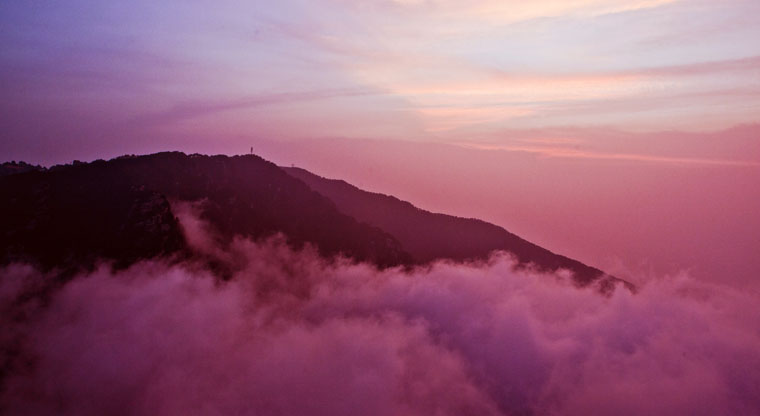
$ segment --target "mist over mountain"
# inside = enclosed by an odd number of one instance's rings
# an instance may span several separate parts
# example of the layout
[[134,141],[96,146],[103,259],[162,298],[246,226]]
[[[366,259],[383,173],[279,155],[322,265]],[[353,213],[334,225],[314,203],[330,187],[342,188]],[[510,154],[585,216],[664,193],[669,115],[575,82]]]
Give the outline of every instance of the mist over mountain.
[[760,41],[760,0],[494,0],[58,1],[0,1],[0,416],[760,416]]
[[632,290],[614,290],[627,284],[588,266],[545,250],[486,222],[426,212],[394,197],[366,192],[341,181],[324,179],[300,169],[282,169],[256,156],[201,156],[173,152],[43,168],[15,163],[0,179],[0,369],[0,414],[19,415],[306,415],[449,416],[472,415],[755,415],[760,407],[760,336],[756,295],[694,281],[686,275],[667,276]]
[[223,248],[202,219],[193,217],[196,205],[179,204],[178,219],[193,252],[232,266],[230,277],[220,280],[215,269],[191,260],[153,259],[118,270],[103,266],[76,275],[41,302],[29,292],[51,275],[22,263],[0,269],[0,413],[11,415],[220,415],[390,416],[533,415],[755,415],[760,407],[760,371],[757,296],[676,276],[652,282],[636,291],[617,290],[603,297],[593,287],[579,288],[566,273],[545,274],[518,267],[511,256],[501,252],[485,263],[438,262],[410,270],[377,267],[344,259],[330,262],[311,245],[295,251],[281,235],[260,241],[237,238]]

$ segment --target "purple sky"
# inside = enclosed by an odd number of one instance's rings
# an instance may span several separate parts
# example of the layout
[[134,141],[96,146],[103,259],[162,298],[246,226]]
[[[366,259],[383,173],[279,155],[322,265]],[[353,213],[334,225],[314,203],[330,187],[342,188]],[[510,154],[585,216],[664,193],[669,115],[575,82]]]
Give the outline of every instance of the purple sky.
[[492,221],[551,249],[621,274],[671,273],[682,269],[702,278],[752,284],[760,273],[760,220],[760,117],[760,2],[753,0],[524,1],[382,0],[332,0],[132,2],[11,0],[0,3],[0,128],[1,159],[47,164],[166,150],[230,154],[254,151],[279,163],[292,163],[378,191],[391,193],[425,208]]

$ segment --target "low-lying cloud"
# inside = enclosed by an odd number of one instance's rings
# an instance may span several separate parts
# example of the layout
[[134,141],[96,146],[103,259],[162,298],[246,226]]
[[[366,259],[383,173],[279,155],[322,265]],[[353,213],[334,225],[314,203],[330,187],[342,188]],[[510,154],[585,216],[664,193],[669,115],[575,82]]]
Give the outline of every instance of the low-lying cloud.
[[280,237],[257,243],[238,239],[223,251],[209,242],[202,224],[183,219],[196,250],[225,263],[233,270],[231,280],[221,280],[199,262],[148,261],[115,273],[104,267],[70,281],[44,302],[22,296],[45,277],[29,266],[11,266],[0,272],[2,362],[5,369],[0,409],[9,414],[141,415],[145,414],[366,415],[747,415],[760,413],[760,311],[756,295],[698,283],[684,276],[652,281],[635,294],[619,289],[607,298],[590,289],[576,289],[566,277],[513,271],[511,257],[497,254],[488,264],[470,265],[443,263],[410,272],[396,269],[380,271],[366,265],[320,259],[313,249],[291,250]]

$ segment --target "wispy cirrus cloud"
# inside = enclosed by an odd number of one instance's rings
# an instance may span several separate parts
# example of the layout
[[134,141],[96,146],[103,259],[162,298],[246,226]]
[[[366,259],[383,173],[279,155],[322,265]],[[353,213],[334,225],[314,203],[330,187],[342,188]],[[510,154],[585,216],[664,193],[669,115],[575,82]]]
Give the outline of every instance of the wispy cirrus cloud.
[[757,138],[760,133],[760,125],[750,124],[725,130],[698,133],[690,132],[666,131],[651,133],[633,133],[607,128],[577,128],[521,129],[503,130],[479,141],[475,140],[457,143],[461,148],[526,153],[549,158],[581,159],[653,163],[688,166],[714,166],[760,168],[760,142]]
[[[56,120],[74,120],[73,124],[145,126],[153,135],[183,134],[190,119],[210,137],[244,136],[264,131],[277,137],[314,135],[307,129],[278,129],[266,125],[272,118],[285,127],[318,125],[319,136],[331,131],[338,136],[454,141],[476,138],[507,128],[535,128],[557,126],[612,126],[626,130],[713,129],[757,121],[760,55],[758,44],[745,40],[760,37],[760,29],[746,18],[760,12],[757,1],[660,0],[480,1],[466,3],[444,0],[354,2],[342,0],[255,2],[222,1],[212,10],[195,3],[165,5],[141,0],[128,6],[76,0],[69,7],[57,6],[37,10],[21,3],[3,4],[4,46],[0,56],[0,83],[12,99],[3,104],[13,126],[11,134],[44,144],[66,127]],[[96,131],[81,139],[94,143],[123,141],[114,131]],[[646,42],[681,37],[689,42],[664,42],[653,47]],[[49,123],[20,123],[14,120],[33,120],[44,112]],[[71,10],[87,10],[86,18]]]
[[532,19],[563,16],[581,16],[590,17],[612,13],[621,13],[657,7],[675,2],[677,0],[638,0],[634,1],[616,0],[568,0],[564,1],[548,0],[541,0],[529,2],[513,1],[479,0],[466,3],[449,0],[375,0],[374,4],[399,6],[404,11],[431,13],[443,17],[451,17],[455,16],[459,19],[469,19],[488,22],[492,24],[508,24]]
[[251,109],[262,107],[313,101],[324,101],[336,98],[343,98],[358,97],[383,94],[382,91],[365,88],[334,89],[307,91],[264,94],[221,102],[210,102],[206,101],[174,105],[167,110],[140,115],[131,119],[127,123],[141,127],[148,127],[152,125],[162,125],[180,122],[186,120],[209,116],[219,113],[231,111]]
[[[463,126],[501,120],[506,122],[518,115],[527,119],[541,119],[537,123],[546,123],[560,112],[575,111],[575,119],[588,119],[594,114],[607,114],[614,112],[633,119],[628,125],[638,122],[630,113],[640,103],[647,109],[655,111],[690,108],[695,114],[712,112],[712,106],[729,97],[739,102],[734,111],[744,111],[739,121],[750,119],[743,107],[757,102],[757,92],[760,87],[760,56],[746,58],[656,67],[645,67],[620,70],[588,72],[519,72],[485,68],[464,68],[451,74],[448,80],[417,80],[395,85],[393,92],[406,97],[419,105],[420,112],[426,115],[445,114],[453,119],[443,120],[444,125],[454,129],[457,119]],[[734,88],[730,76],[745,79],[750,84]],[[445,129],[433,118],[430,125],[432,130]],[[731,125],[735,120],[724,123],[712,121],[716,125]],[[566,116],[558,119],[561,124],[569,122]]]
[[496,145],[465,143],[458,145],[469,148],[484,150],[497,150],[515,152],[533,153],[547,157],[604,160],[661,163],[680,165],[711,165],[745,167],[760,167],[760,162],[752,161],[730,160],[718,159],[662,156],[642,154],[624,153],[608,153],[574,149],[565,147],[513,145]]

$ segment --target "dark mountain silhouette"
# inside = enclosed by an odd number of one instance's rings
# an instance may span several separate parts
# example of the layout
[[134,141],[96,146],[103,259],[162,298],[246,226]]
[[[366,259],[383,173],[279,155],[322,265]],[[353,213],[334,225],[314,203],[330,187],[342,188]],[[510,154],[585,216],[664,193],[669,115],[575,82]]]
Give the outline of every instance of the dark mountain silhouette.
[[23,163],[5,163],[0,178],[0,264],[30,262],[65,276],[107,259],[116,269],[126,267],[140,260],[158,257],[183,259],[194,255],[172,210],[172,203],[179,201],[200,201],[200,216],[218,232],[221,244],[229,243],[236,235],[259,240],[281,232],[294,248],[310,243],[324,256],[342,255],[382,267],[420,265],[439,259],[463,260],[484,259],[494,250],[508,250],[518,258],[521,266],[531,265],[542,271],[571,270],[580,286],[600,281],[603,289],[612,287],[616,280],[597,269],[539,247],[497,226],[478,220],[431,213],[390,196],[365,192],[343,181],[325,179],[298,168],[281,168],[257,156],[209,156],[167,152],[144,156],[124,156],[112,160],[54,166],[48,169]]
[[326,179],[301,168],[285,167],[285,171],[304,182],[314,190],[333,201],[340,211],[361,221],[380,228],[393,235],[418,264],[440,259],[450,259],[459,261],[485,259],[495,250],[504,250],[512,253],[523,267],[530,265],[538,270],[550,272],[565,269],[573,272],[576,282],[581,286],[597,281],[610,289],[619,280],[580,262],[552,252],[525,240],[498,226],[476,219],[469,219],[429,212],[418,208],[408,202],[386,195],[364,191],[342,180]]
[[230,157],[193,155],[172,152],[53,167],[47,170],[30,169],[25,172],[0,176],[0,264],[20,261],[36,263],[46,269],[74,270],[80,267],[92,267],[100,258],[112,261],[115,267],[125,267],[141,259],[171,255],[188,255],[188,248],[177,220],[173,214],[169,201],[203,201],[201,216],[217,229],[224,242],[237,235],[258,239],[282,232],[295,248],[311,242],[325,257],[341,253],[356,260],[372,262],[382,267],[411,263],[410,257],[393,237],[378,228],[361,223],[338,211],[332,202],[268,161],[252,155]]
[[0,176],[3,176],[32,171],[44,171],[46,168],[36,165],[32,165],[22,161],[16,162],[15,160],[10,162],[5,162],[0,165]]

